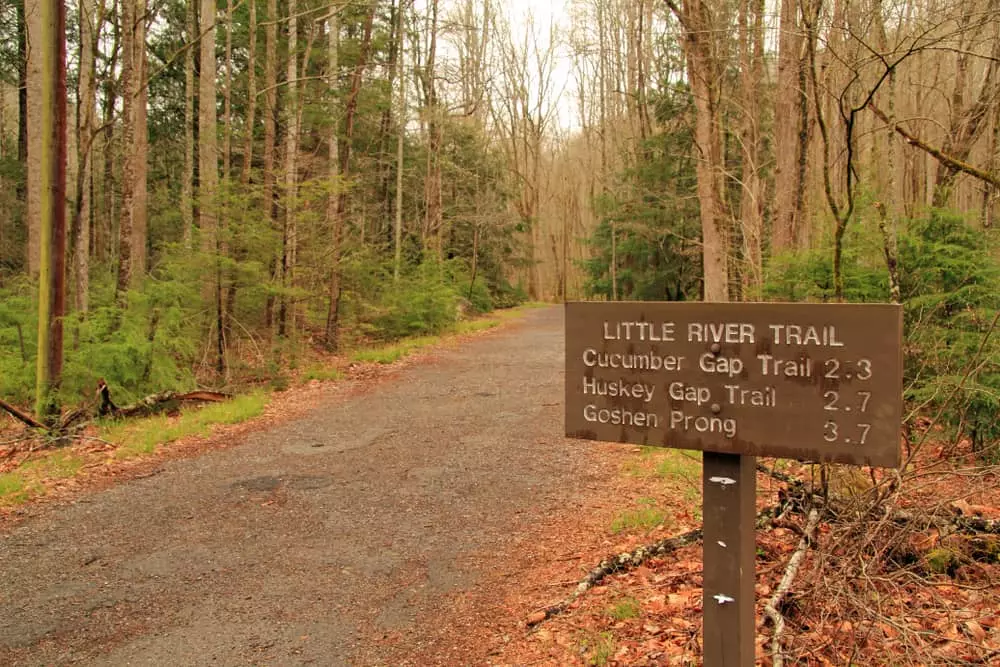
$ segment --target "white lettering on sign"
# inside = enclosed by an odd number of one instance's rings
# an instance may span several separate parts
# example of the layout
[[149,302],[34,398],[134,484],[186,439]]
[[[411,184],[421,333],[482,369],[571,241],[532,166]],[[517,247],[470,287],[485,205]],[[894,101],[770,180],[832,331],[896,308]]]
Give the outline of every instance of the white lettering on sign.
[[699,366],[703,372],[725,374],[731,377],[739,376],[744,367],[743,361],[738,358],[731,358],[723,356],[717,356],[707,351],[699,357]]
[[659,419],[657,415],[651,413],[635,412],[619,408],[607,409],[597,407],[591,404],[584,407],[583,416],[589,422],[617,425],[655,428],[659,427]]
[[812,326],[803,326],[791,324],[772,324],[768,327],[772,331],[774,345],[807,345],[837,347],[841,347],[845,344],[837,338],[836,327],[831,325],[818,327]]
[[779,359],[769,354],[757,354],[757,358],[761,363],[761,372],[763,376],[804,377],[812,377],[813,373],[813,360],[809,358],[802,358],[794,360]]
[[774,407],[776,404],[776,392],[773,386],[769,386],[763,389],[744,389],[739,385],[723,385],[728,393],[728,400],[730,404],[756,407]]
[[599,352],[593,348],[586,348],[583,353],[582,358],[585,366],[591,367],[657,371],[661,370],[673,372],[681,370],[685,357],[668,355],[662,356],[649,352],[632,354]]
[[726,343],[730,344],[755,343],[755,328],[753,324],[726,322],[722,323],[688,323],[687,342],[710,343]]
[[680,401],[693,402],[700,406],[711,400],[711,391],[706,387],[697,387],[679,382],[673,382],[668,387],[668,394],[673,400]]
[[675,342],[674,322],[662,322],[657,325],[653,323],[642,321],[615,322],[603,321],[603,328],[604,340],[631,340],[665,342]]
[[726,418],[688,415],[679,410],[670,410],[669,424],[670,430],[695,431],[699,433],[721,433],[727,438],[733,438],[736,434],[736,420],[732,418]]
[[583,394],[627,398],[640,398],[645,402],[650,402],[653,397],[655,386],[642,383],[626,383],[619,379],[616,383],[585,377],[583,381]]

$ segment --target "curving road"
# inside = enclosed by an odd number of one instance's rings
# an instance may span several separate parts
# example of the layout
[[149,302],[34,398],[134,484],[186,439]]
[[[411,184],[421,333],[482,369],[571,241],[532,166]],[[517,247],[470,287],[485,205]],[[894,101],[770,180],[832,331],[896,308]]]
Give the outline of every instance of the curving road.
[[[422,664],[458,596],[474,593],[486,572],[548,513],[572,504],[576,488],[596,482],[577,443],[562,439],[563,309],[552,307],[529,312],[521,323],[439,352],[374,388],[331,400],[303,418],[250,436],[238,446],[166,463],[159,474],[79,497],[74,503],[46,507],[0,538],[0,664],[177,665]],[[459,645],[431,650],[437,664],[478,663],[486,659]]]

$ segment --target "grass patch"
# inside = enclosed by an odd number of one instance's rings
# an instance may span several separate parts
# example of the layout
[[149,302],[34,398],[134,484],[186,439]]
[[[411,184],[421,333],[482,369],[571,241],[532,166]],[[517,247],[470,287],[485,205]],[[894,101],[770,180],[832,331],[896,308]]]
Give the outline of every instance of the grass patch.
[[0,475],[0,505],[4,505],[9,506],[22,504],[41,491],[37,484],[28,479],[25,475],[18,471],[9,472]]
[[338,369],[333,367],[317,364],[306,369],[302,375],[302,382],[309,382],[315,380],[323,382],[328,381],[334,381],[342,379],[345,375]]
[[658,477],[665,480],[678,479],[689,482],[696,482],[701,470],[701,452],[695,452],[657,447],[643,446],[638,457],[631,457],[625,464],[625,472],[630,475],[638,477]]
[[82,468],[85,462],[82,458],[63,451],[58,451],[23,463],[16,470],[0,475],[0,505],[18,505],[45,493],[44,480],[65,479],[75,476]]
[[396,343],[374,348],[358,350],[353,352],[350,359],[355,362],[369,363],[390,364],[403,358],[417,350],[440,342],[441,338],[437,336],[426,336],[403,340]]
[[589,634],[580,641],[580,645],[581,653],[586,654],[588,658],[588,664],[600,667],[608,664],[614,655],[616,647],[614,637],[612,633],[607,630],[598,634]]
[[495,328],[501,324],[501,319],[492,317],[488,318],[481,318],[470,320],[464,320],[457,323],[456,332],[460,334],[465,334],[477,332]]
[[697,478],[701,469],[701,452],[688,452],[671,449],[656,463],[656,475],[663,479],[678,478],[690,481]]
[[611,526],[611,530],[615,534],[627,531],[638,530],[649,530],[663,524],[666,517],[665,513],[655,505],[655,499],[645,498],[639,501],[641,507],[633,510],[627,510],[614,519]]
[[57,452],[48,456],[24,463],[21,467],[21,471],[27,474],[44,478],[66,479],[75,476],[84,465],[84,460],[80,457],[64,452]]
[[608,615],[615,620],[621,621],[639,617],[641,613],[641,609],[640,605],[636,599],[631,597],[626,597],[618,602],[608,610]]
[[171,442],[187,436],[208,434],[214,424],[233,424],[242,422],[257,416],[263,411],[268,399],[267,395],[261,392],[253,392],[222,403],[213,403],[196,410],[185,412],[175,418],[160,415],[132,421],[111,423],[102,429],[102,438],[119,446],[115,454],[116,458],[128,458],[152,453],[159,445]]

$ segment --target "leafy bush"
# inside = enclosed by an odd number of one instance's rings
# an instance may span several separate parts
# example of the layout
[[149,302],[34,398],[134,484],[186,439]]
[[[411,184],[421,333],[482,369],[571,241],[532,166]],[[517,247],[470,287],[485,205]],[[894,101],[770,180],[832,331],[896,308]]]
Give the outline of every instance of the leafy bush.
[[[141,289],[129,292],[127,309],[116,302],[114,286],[109,278],[92,282],[90,312],[72,313],[64,318],[64,360],[60,394],[63,402],[72,405],[92,397],[99,378],[103,378],[113,387],[116,402],[124,403],[155,391],[190,389],[195,385],[193,369],[200,324],[198,317],[199,285],[193,279],[179,280],[161,272],[158,277],[149,277]],[[26,281],[10,286],[0,294],[0,396],[22,404],[30,404],[33,398],[37,341],[37,288]]]
[[372,321],[372,333],[385,341],[406,337],[440,333],[454,327],[460,297],[454,285],[450,284],[442,266],[425,262],[400,280],[394,289],[388,289],[385,293],[380,312]]
[[11,284],[7,289],[0,291],[0,395],[16,403],[26,404],[31,401],[35,384],[35,362],[37,343],[37,312],[30,282],[23,280]]
[[900,239],[900,255],[903,266],[901,288],[906,307],[906,337],[905,362],[906,398],[932,415],[943,409],[942,419],[956,436],[968,436],[977,450],[1000,438],[1000,331],[989,331],[1000,304],[1000,264],[990,249],[991,234],[971,228],[956,216],[936,214],[912,224],[908,235]]
[[[934,416],[940,411],[942,424],[949,427],[954,437],[968,436],[977,449],[1000,438],[1000,345],[1000,331],[989,330],[1000,303],[1000,263],[992,250],[993,232],[973,229],[961,217],[934,211],[925,217],[910,221],[900,230],[898,248],[901,295],[904,307],[904,396],[910,407],[925,415]],[[765,293],[771,298],[792,301],[824,301],[834,298],[830,248],[822,248],[798,254],[779,257],[772,261]],[[847,238],[843,263],[846,300],[852,302],[887,301],[888,282],[880,240],[872,231],[856,224]]]

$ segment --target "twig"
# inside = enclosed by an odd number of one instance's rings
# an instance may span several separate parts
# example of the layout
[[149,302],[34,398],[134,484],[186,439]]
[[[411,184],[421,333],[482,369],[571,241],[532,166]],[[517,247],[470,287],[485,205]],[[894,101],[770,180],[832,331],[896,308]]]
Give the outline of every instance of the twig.
[[599,583],[609,575],[638,567],[651,557],[663,556],[680,548],[693,544],[703,537],[703,529],[696,529],[680,535],[663,539],[651,545],[642,546],[632,551],[605,558],[580,582],[572,593],[561,601],[544,609],[543,613],[535,615],[529,619],[527,626],[531,627],[563,612],[582,595]]
[[778,607],[786,596],[798,572],[801,562],[814,539],[814,535],[820,519],[820,512],[814,507],[809,513],[805,529],[796,550],[790,558],[781,581],[765,607],[765,614],[774,622],[774,631],[772,637],[772,667],[784,667],[784,656],[781,646],[781,639],[785,626],[785,620]]
[[[699,528],[677,536],[665,538],[652,544],[641,546],[632,551],[606,557],[579,582],[575,590],[561,601],[545,608],[530,617],[527,622],[528,627],[532,627],[563,612],[581,596],[609,575],[637,568],[651,558],[664,556],[683,547],[696,543],[703,538],[703,529]],[[756,524],[758,528],[769,523],[782,513],[783,505],[776,505],[760,511],[757,516]]]

